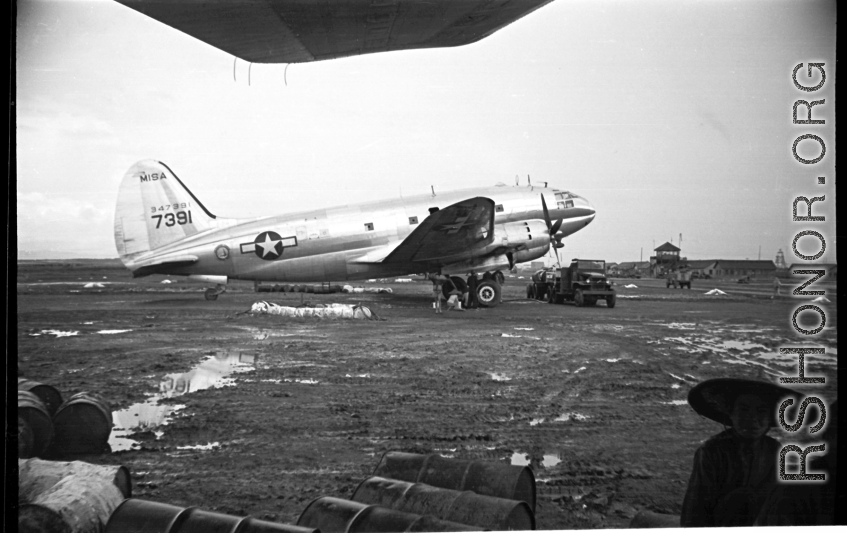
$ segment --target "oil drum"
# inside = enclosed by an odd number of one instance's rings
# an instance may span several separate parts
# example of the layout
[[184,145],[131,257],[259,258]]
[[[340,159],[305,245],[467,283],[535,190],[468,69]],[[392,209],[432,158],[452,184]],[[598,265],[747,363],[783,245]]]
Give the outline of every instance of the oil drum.
[[55,414],[56,411],[62,403],[62,398],[60,392],[53,386],[18,377],[18,390],[24,390],[33,393],[41,399],[51,417]]
[[138,499],[127,499],[113,511],[103,533],[318,533],[314,529],[259,520],[249,516],[240,517],[207,511],[194,507],[184,508],[168,504]]
[[363,481],[357,488],[352,497],[353,501],[369,504],[378,505],[405,512],[423,515],[432,515],[445,520],[493,530],[535,530],[534,515],[527,502],[481,495],[470,491],[459,491],[435,487],[421,483],[415,483],[374,476]]
[[113,426],[112,413],[110,407],[103,399],[96,395],[88,392],[81,392],[72,396],[60,406],[53,418],[53,424],[55,431],[55,442],[57,450],[64,454],[94,454],[103,452],[106,447]]
[[444,458],[436,454],[425,455],[390,451],[385,453],[373,473],[374,476],[418,483],[423,483],[436,487],[460,491],[469,490],[481,495],[527,502],[534,514],[536,506],[536,491],[534,474],[529,467],[482,461],[469,461]]
[[24,423],[31,433],[32,439],[28,450],[22,450],[30,455],[20,458],[37,457],[43,455],[47,450],[54,438],[54,427],[47,409],[38,396],[31,392],[23,390],[18,390],[18,416]]

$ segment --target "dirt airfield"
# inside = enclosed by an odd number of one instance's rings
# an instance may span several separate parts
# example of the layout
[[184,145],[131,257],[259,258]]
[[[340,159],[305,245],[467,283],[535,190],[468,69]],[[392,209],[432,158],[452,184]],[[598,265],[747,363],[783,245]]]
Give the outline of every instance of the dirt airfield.
[[[254,293],[252,283],[236,282],[216,302],[203,299],[203,286],[176,277],[154,276],[133,280],[117,260],[19,261],[17,275],[17,375],[55,386],[66,398],[78,391],[96,392],[110,403],[117,423],[108,453],[77,458],[96,463],[126,465],[133,475],[133,497],[294,524],[310,500],[323,495],[349,498],[359,482],[369,476],[386,450],[433,453],[455,458],[533,464],[538,488],[537,529],[624,528],[640,509],[678,514],[697,445],[724,428],[695,414],[685,402],[689,388],[710,377],[743,377],[776,380],[779,375],[797,375],[796,356],[779,355],[779,346],[803,344],[789,322],[798,302],[785,296],[772,301],[770,281],[749,285],[695,279],[692,290],[667,289],[661,280],[617,280],[618,300],[616,308],[552,305],[525,299],[525,279],[507,277],[502,306],[436,315],[431,307],[430,283],[351,283],[363,287],[391,287],[393,294],[318,294]],[[362,303],[376,312],[384,321],[334,320],[244,314],[256,300],[298,306],[303,303]],[[804,389],[832,402],[836,395],[837,317],[835,286],[829,285],[826,329],[813,340],[827,349],[824,356],[807,356],[806,376],[825,375],[826,385]],[[801,438],[770,432],[785,442],[804,442]],[[712,287],[729,293],[725,296],[705,296]]]

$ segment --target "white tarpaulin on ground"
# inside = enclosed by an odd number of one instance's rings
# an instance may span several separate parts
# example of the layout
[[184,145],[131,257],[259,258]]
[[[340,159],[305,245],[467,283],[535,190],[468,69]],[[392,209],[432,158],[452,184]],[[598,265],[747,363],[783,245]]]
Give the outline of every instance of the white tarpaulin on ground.
[[359,287],[354,287],[350,285],[344,285],[341,292],[348,293],[362,293],[366,292],[371,293],[391,293],[393,292],[391,288],[387,288],[369,287],[365,288]]
[[726,295],[726,293],[716,288],[714,289],[709,291],[704,294],[708,295]]
[[357,319],[380,320],[378,316],[366,306],[334,303],[327,306],[321,305],[314,307],[297,307],[281,306],[277,304],[264,301],[254,302],[249,313],[256,314],[267,314],[288,317],[317,318],[342,318]]

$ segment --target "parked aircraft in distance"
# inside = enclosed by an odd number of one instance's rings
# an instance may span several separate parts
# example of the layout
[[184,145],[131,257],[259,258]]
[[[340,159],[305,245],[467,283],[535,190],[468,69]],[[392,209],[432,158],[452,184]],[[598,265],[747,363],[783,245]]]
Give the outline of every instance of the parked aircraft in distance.
[[[213,215],[188,189],[166,164],[146,159],[133,165],[124,176],[119,189],[114,228],[116,247],[123,264],[137,277],[153,274],[183,275],[218,284],[205,292],[207,299],[216,299],[229,280],[288,282],[357,280],[421,273],[465,274],[469,272],[493,272],[542,257],[553,247],[562,247],[561,239],[585,227],[595,218],[595,210],[587,200],[570,192],[547,187],[502,185],[435,194],[429,194],[279,215],[243,219],[223,218]],[[485,280],[476,291],[481,304],[491,306],[500,302],[500,284],[495,280]]]

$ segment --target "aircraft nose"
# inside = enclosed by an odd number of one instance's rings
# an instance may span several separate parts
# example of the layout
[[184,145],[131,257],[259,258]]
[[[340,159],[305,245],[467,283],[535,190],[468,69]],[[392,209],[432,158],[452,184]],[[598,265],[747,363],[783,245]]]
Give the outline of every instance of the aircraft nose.
[[588,212],[586,216],[585,223],[586,225],[592,221],[593,221],[596,215],[596,211],[593,205],[586,199],[582,197],[578,197],[573,199],[575,207],[579,207]]

